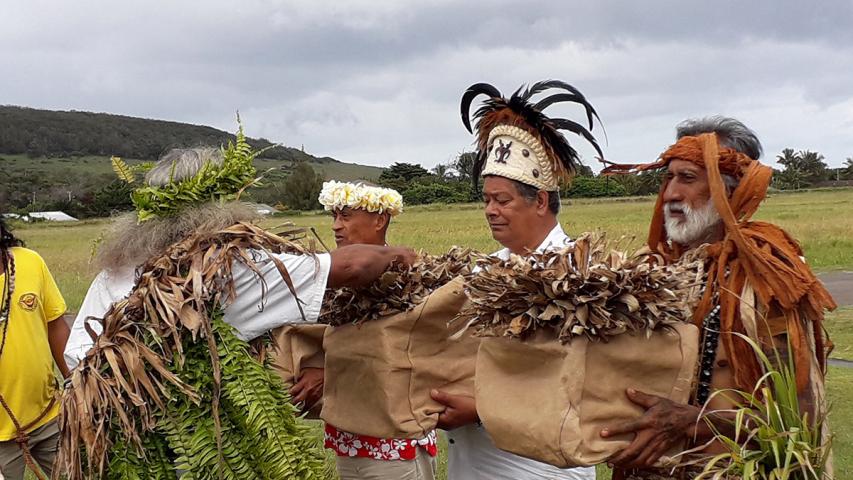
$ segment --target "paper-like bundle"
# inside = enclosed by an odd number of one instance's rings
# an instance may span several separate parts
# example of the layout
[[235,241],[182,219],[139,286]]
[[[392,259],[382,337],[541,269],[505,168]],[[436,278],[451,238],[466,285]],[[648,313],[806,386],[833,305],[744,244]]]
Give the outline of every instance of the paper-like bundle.
[[422,438],[435,429],[439,412],[444,408],[430,397],[429,390],[437,388],[453,394],[473,396],[475,361],[479,339],[467,334],[455,339],[447,324],[460,310],[466,302],[462,277],[458,277],[432,293],[413,309],[362,322],[346,322],[342,325],[328,328],[323,342],[326,353],[324,399],[321,418],[338,429],[352,433],[384,438]]
[[472,302],[456,320],[474,328],[479,336],[507,336],[523,338],[538,329],[556,331],[560,340],[566,342],[576,337],[605,340],[609,337],[632,331],[649,334],[656,329],[682,323],[690,317],[702,284],[703,266],[700,254],[686,257],[674,264],[667,265],[661,257],[645,249],[630,255],[610,248],[603,234],[583,234],[573,245],[561,250],[535,254],[527,257],[513,256],[506,262],[494,257],[484,257],[477,260],[478,270],[466,283],[466,293]]
[[699,348],[698,329],[689,322],[703,276],[701,258],[692,258],[667,266],[661,259],[643,252],[631,255],[609,249],[602,236],[585,234],[574,245],[560,251],[513,258],[505,262],[493,259],[477,261],[481,268],[465,285],[471,303],[457,318],[484,337],[479,348],[476,369],[476,398],[479,416],[498,448],[560,467],[588,466],[600,463],[629,444],[631,434],[603,440],[598,433],[603,429],[640,416],[643,410],[626,399],[625,390],[630,387],[686,404],[691,394]]
[[[282,326],[272,331],[273,346],[271,367],[283,381],[285,388],[290,389],[298,380],[304,368],[324,368],[325,358],[322,344],[327,325],[317,324],[297,324]],[[303,406],[303,411],[307,413],[307,418],[317,419],[322,406],[322,397],[316,404]]]

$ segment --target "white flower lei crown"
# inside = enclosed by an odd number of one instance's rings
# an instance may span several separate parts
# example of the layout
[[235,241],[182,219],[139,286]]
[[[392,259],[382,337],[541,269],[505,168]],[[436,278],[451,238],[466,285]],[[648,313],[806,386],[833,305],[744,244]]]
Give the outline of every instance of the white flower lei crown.
[[393,189],[346,182],[329,181],[324,182],[318,199],[327,212],[346,207],[365,210],[369,212],[387,213],[394,217],[403,211],[403,200],[401,194]]

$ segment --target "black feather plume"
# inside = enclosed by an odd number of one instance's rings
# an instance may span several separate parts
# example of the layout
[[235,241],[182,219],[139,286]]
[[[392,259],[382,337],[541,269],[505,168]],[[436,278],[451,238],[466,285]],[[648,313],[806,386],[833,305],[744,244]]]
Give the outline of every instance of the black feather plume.
[[[557,80],[549,80],[534,83],[528,87],[523,86],[516,90],[508,99],[504,98],[496,88],[489,84],[477,83],[468,88],[463,95],[461,103],[461,112],[463,123],[468,131],[473,133],[469,116],[471,104],[475,97],[484,93],[489,97],[475,113],[476,127],[479,132],[478,153],[474,163],[473,174],[474,188],[478,189],[478,181],[488,155],[484,139],[489,135],[482,128],[492,129],[500,122],[506,120],[524,127],[540,140],[551,158],[555,172],[572,175],[577,171],[580,161],[577,152],[558,130],[566,130],[581,136],[593,146],[600,157],[604,157],[602,151],[591,131],[593,127],[593,117],[602,124],[597,112],[580,91],[567,83]],[[549,106],[560,102],[569,102],[581,105],[585,111],[588,128],[568,119],[550,119],[542,111]],[[532,97],[549,89],[561,89],[569,93],[559,93],[551,95],[535,103],[531,103]]]
[[470,122],[470,106],[474,98],[482,94],[488,95],[491,98],[501,98],[501,93],[492,85],[484,83],[477,83],[468,88],[463,95],[461,103],[461,115],[464,124],[469,133],[473,133],[473,132]]

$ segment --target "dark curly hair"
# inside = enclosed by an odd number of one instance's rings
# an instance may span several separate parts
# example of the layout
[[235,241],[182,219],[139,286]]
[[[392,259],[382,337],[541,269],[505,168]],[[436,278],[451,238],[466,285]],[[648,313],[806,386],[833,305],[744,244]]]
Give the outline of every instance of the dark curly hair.
[[4,251],[12,247],[24,247],[24,242],[16,237],[14,235],[9,227],[6,222],[4,217],[0,216],[0,250]]

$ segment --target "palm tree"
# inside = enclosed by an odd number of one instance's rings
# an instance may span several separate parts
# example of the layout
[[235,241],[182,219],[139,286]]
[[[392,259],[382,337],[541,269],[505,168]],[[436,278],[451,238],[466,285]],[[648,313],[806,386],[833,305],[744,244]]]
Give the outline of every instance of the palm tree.
[[449,166],[445,164],[437,164],[431,171],[441,180],[445,180],[448,176],[450,172]]
[[828,176],[828,167],[824,161],[825,159],[822,154],[808,150],[799,151],[798,155],[802,163],[802,169],[804,170],[811,181],[819,181],[826,180]]
[[453,163],[453,167],[461,181],[470,181],[472,176],[473,168],[477,154],[474,152],[463,152],[458,155],[456,160]]
[[845,162],[845,166],[843,176],[844,174],[845,179],[853,179],[853,157],[848,157]]
[[785,167],[778,177],[780,188],[785,189],[789,188],[798,189],[805,180],[806,176],[803,166],[803,160],[799,153],[790,148],[785,148],[777,157],[777,162]]

